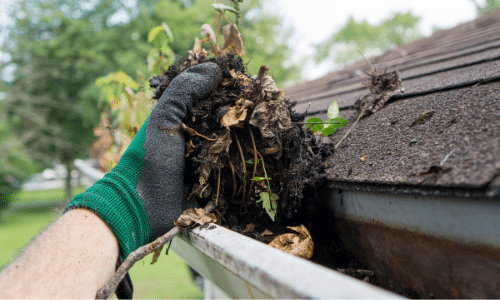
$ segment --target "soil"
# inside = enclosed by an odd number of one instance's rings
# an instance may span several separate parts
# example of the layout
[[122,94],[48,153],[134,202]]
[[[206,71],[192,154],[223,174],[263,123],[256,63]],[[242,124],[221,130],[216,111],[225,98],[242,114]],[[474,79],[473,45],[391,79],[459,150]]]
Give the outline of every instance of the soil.
[[[217,203],[216,213],[223,225],[235,231],[264,242],[270,242],[276,235],[291,231],[286,227],[303,223],[306,216],[301,210],[324,181],[325,175],[323,162],[334,150],[332,145],[299,123],[304,121],[305,114],[299,114],[293,111],[294,103],[289,102],[282,91],[278,90],[271,76],[267,75],[267,67],[262,66],[257,76],[251,76],[240,58],[231,54],[208,58],[203,55],[193,55],[181,62],[180,66],[171,66],[163,75],[152,78],[149,85],[156,89],[154,98],[158,99],[172,79],[188,67],[209,61],[217,63],[223,71],[223,80],[211,97],[195,104],[183,126],[186,140],[186,172],[185,183],[189,187],[188,200],[197,201],[202,206],[212,199]],[[275,210],[275,221],[266,211],[260,199],[263,192],[271,196],[277,195],[277,202],[269,201],[271,209]],[[256,177],[261,180],[251,180]]]

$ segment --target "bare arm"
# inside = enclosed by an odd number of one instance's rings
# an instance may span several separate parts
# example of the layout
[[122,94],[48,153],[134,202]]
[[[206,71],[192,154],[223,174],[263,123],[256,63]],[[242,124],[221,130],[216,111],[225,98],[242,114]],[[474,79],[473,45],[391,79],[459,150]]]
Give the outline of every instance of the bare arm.
[[106,223],[91,211],[84,209],[74,209],[67,212],[36,239],[21,256],[0,274],[0,298],[95,298],[96,292],[114,273],[119,252],[119,245],[113,233]]

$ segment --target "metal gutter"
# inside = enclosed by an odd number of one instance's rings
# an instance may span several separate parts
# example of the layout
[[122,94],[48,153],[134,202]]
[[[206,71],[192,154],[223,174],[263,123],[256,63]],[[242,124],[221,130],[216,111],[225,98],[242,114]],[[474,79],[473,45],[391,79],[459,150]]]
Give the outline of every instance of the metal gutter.
[[220,226],[211,225],[207,228],[197,228],[186,232],[173,240],[172,249],[180,256],[193,268],[216,285],[232,298],[368,298],[403,298],[398,295],[362,281],[348,276],[303,259],[293,256]]
[[364,191],[334,188],[324,191],[324,199],[335,220],[335,234],[340,238],[345,248],[352,252],[367,268],[374,271],[380,286],[414,297],[429,298],[500,298],[500,286],[497,281],[500,276],[500,210],[500,200],[488,197],[480,198],[450,197],[368,192]]

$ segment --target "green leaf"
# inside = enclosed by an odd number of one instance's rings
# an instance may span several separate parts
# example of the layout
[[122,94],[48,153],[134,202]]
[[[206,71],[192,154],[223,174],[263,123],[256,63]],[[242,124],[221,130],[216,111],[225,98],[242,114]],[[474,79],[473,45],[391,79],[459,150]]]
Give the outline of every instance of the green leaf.
[[[253,164],[254,162],[254,160],[252,159],[250,159],[246,161],[246,163]],[[261,162],[259,161],[261,160],[257,159],[257,163]]]
[[254,177],[250,180],[257,181],[262,181],[267,179],[271,179],[270,178],[262,177]]
[[266,211],[270,218],[274,221],[275,221],[276,212],[277,206],[277,199],[278,201],[279,197],[277,194],[265,192],[261,192],[260,195],[261,199],[256,202],[262,202],[263,207]]
[[321,131],[322,135],[327,136],[331,135],[331,134],[335,133],[336,130],[344,126],[347,122],[347,120],[343,118],[339,117],[335,118],[329,119],[325,122],[330,124],[325,125],[323,129]]
[[331,119],[337,118],[339,115],[339,107],[337,101],[334,100],[330,105],[327,111],[328,118]]
[[[314,131],[315,132],[319,130],[323,129],[324,125],[322,124],[305,124],[306,128],[310,128],[308,127],[311,126],[310,129]],[[310,117],[307,121],[306,119],[306,123],[315,123],[319,122],[323,123],[324,121],[320,118],[315,117],[311,118]]]
[[232,7],[222,4],[212,4],[211,6],[217,11],[223,14],[225,11],[229,11],[235,14],[238,14],[238,11]]
[[172,35],[172,34],[169,28],[168,31],[165,28],[166,24],[162,24],[164,25],[157,26],[150,30],[149,34],[148,35],[148,42],[154,44],[155,48],[164,52],[167,50],[169,41],[169,36]]
[[156,26],[149,31],[148,36],[148,42],[150,43],[154,42],[153,41],[161,32],[165,30],[163,27],[164,26]]
[[166,34],[170,42],[173,42],[174,41],[174,37],[172,32],[168,25],[166,23],[162,23],[162,26],[165,31]]

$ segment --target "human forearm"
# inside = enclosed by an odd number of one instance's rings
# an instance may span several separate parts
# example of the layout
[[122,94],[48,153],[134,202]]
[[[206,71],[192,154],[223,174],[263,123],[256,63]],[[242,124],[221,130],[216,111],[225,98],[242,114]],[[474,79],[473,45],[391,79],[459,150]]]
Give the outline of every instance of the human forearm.
[[0,274],[0,298],[94,298],[96,292],[114,273],[119,252],[118,243],[114,235],[105,222],[92,212],[85,209],[75,209],[66,213],[33,242],[19,258]]

